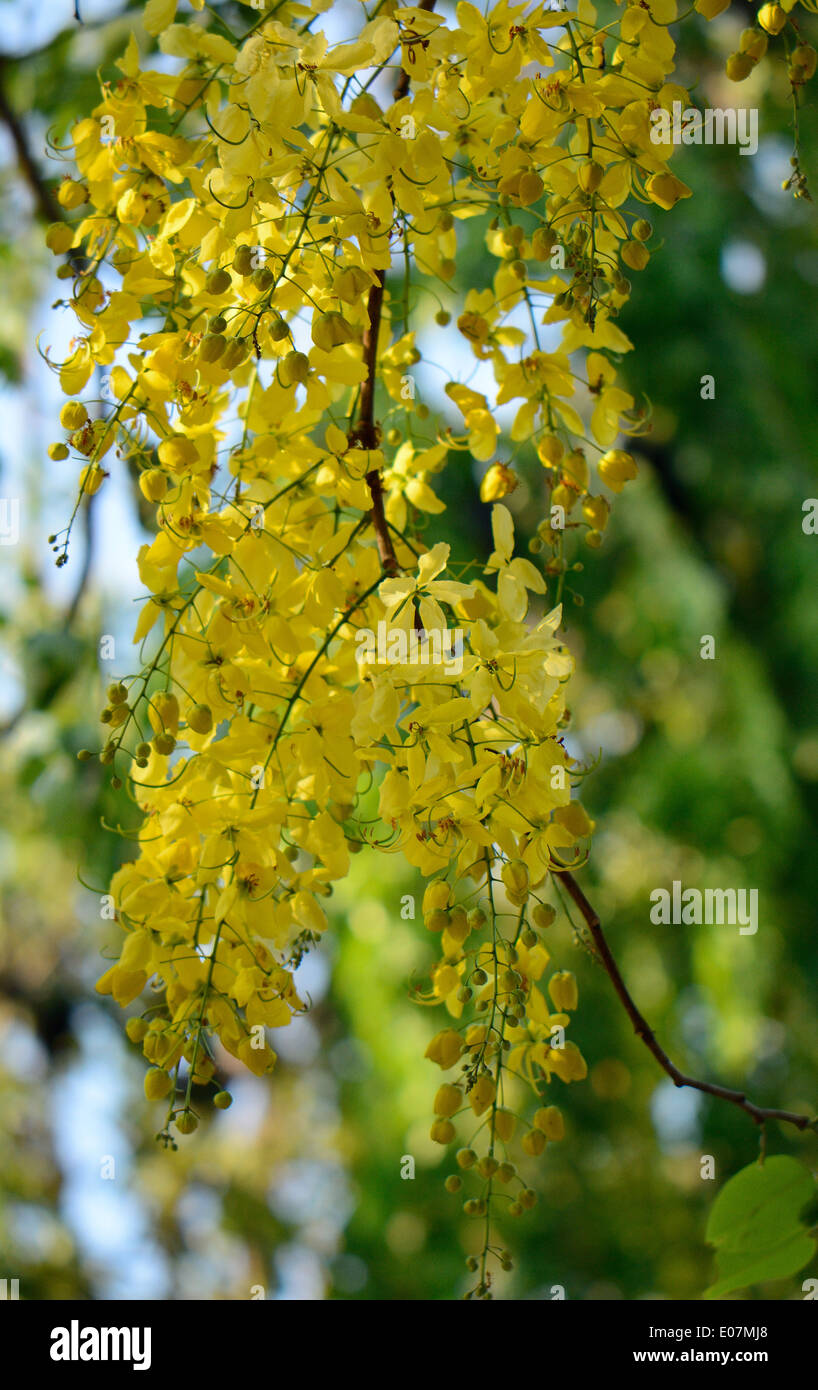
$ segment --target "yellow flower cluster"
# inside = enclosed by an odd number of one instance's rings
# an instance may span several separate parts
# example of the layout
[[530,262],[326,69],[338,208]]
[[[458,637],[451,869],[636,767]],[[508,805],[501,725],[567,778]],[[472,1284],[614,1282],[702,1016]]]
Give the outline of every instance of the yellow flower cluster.
[[[113,456],[127,459],[156,515],[156,537],[138,555],[146,596],[135,629],[145,664],[109,687],[102,764],[129,776],[142,817],[138,857],[117,872],[111,888],[125,945],[97,987],[127,1006],[153,981],[151,1015],[128,1024],[148,1060],[147,1095],[166,1097],[180,1133],[195,1128],[190,1086],[215,1084],[212,1037],[259,1075],[276,1063],[267,1035],[302,1011],[292,969],[328,925],[323,904],[363,843],[402,855],[426,877],[425,922],[442,940],[429,998],[445,1004],[454,1023],[431,1042],[429,1057],[464,1074],[437,1093],[434,1137],[447,1144],[464,1105],[487,1137],[478,1168],[488,1187],[466,1210],[481,1215],[514,1167],[494,1154],[518,1129],[502,1097],[507,1078],[579,1080],[587,1070],[578,1048],[562,1037],[577,996],[573,976],[558,971],[540,991],[549,956],[539,937],[552,912],[540,899],[551,873],[580,858],[592,824],[571,793],[571,761],[562,741],[572,660],[560,640],[561,607],[543,602],[547,575],[563,575],[566,528],[600,545],[611,501],[637,469],[618,438],[645,428],[645,412],[617,382],[617,361],[632,345],[615,321],[655,235],[644,205],[664,212],[690,193],[651,138],[651,113],[689,98],[673,80],[675,0],[638,0],[602,26],[589,0],[567,10],[501,0],[486,13],[460,0],[453,25],[433,9],[380,0],[350,40],[331,44],[319,24],[328,1],[267,0],[248,8],[248,32],[234,36],[212,12],[176,22],[176,0],[148,0],[143,21],[168,61],[143,71],[135,35],[95,110],[72,130],[76,174],[63,182],[58,199],[79,221],[49,230],[80,330],[60,371],[65,436],[50,452],[81,459],[81,493],[99,489]],[[492,505],[493,553],[451,576],[446,544],[425,545],[419,524],[443,510],[433,479],[460,450],[487,465],[480,495]],[[493,391],[447,381],[455,423],[434,422],[412,378],[425,335],[454,321],[465,353],[489,368]],[[515,554],[513,517],[501,500],[516,486],[515,458],[539,459],[549,506],[539,534],[544,566]],[[486,227],[483,283],[456,302],[458,227],[477,217]],[[546,1106],[523,1126],[522,1152],[535,1156],[564,1132],[558,1110]],[[358,638],[383,626],[404,639],[391,656],[364,657]],[[107,375],[109,408],[100,419],[79,400],[96,367]],[[499,409],[510,404],[513,457],[499,460]],[[181,1108],[172,1075],[186,1060],[188,1083]],[[449,660],[454,634],[462,638],[462,661]],[[485,1249],[477,1292],[488,1296]],[[512,1208],[533,1204],[526,1186]]]

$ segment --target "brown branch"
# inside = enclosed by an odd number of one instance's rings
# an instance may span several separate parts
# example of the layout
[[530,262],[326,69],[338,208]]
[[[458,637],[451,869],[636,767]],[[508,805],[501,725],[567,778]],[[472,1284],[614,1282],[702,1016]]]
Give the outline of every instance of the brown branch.
[[[380,440],[374,417],[375,390],[377,375],[377,351],[384,296],[385,270],[376,270],[377,282],[370,289],[367,305],[367,323],[363,340],[366,377],[361,389],[357,424],[352,432],[351,441],[368,450],[377,449]],[[377,468],[367,472],[366,479],[372,499],[371,518],[376,537],[382,568],[387,575],[395,575],[399,568],[385,513],[381,474]],[[410,80],[409,73],[403,70],[393,93],[396,102],[408,94]],[[421,0],[420,8],[430,12],[433,8],[436,0]]]
[[[394,89],[393,94],[394,101],[396,102],[402,99],[408,94],[411,78],[407,70],[403,70]],[[430,12],[434,9],[435,0],[421,0],[417,8]]]
[[29,148],[27,139],[21,121],[9,102],[2,80],[4,64],[0,59],[0,119],[7,127],[15,149],[19,168],[34,198],[39,214],[50,223],[63,221],[63,212],[36,164]]
[[763,1126],[767,1120],[773,1119],[792,1124],[801,1131],[809,1128],[818,1131],[818,1119],[811,1120],[808,1116],[779,1109],[760,1107],[749,1101],[743,1093],[717,1084],[697,1080],[681,1072],[662,1049],[654,1034],[632,999],[607,942],[598,916],[571,873],[563,870],[558,876],[582,915],[595,945],[602,964],[607,973],[636,1033],[677,1087],[689,1087],[729,1102],[744,1110],[756,1124]]
[[[366,376],[361,388],[357,423],[349,440],[368,450],[376,450],[380,441],[374,415],[375,393],[377,374],[377,350],[383,303],[385,280],[385,270],[376,271],[377,281],[370,289],[367,304],[367,324],[363,339]],[[385,573],[391,576],[396,574],[399,567],[385,513],[381,472],[376,468],[365,474],[372,501],[371,518],[376,537],[381,564]]]
[[[0,54],[0,120],[8,129],[15,151],[19,169],[33,197],[37,214],[48,224],[65,221],[65,213],[40,170],[31,152],[23,124],[8,98],[3,80],[7,60]],[[66,256],[76,273],[81,274],[87,267],[86,257],[72,248]]]

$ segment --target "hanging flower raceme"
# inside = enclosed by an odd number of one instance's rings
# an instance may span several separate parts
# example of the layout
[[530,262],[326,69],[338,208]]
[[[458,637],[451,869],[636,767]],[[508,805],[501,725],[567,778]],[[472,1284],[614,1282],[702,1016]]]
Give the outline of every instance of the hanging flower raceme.
[[[618,360],[632,345],[615,321],[656,235],[644,207],[664,213],[691,191],[670,170],[673,148],[653,142],[651,115],[688,98],[673,80],[675,0],[639,0],[603,26],[589,0],[564,13],[542,5],[497,3],[486,16],[462,0],[452,25],[433,9],[385,3],[348,40],[332,44],[320,28],[325,1],[248,6],[244,38],[226,37],[209,11],[177,21],[175,0],[148,0],[143,19],[165,59],[143,69],[135,34],[94,111],[73,128],[74,169],[58,196],[71,221],[48,232],[79,325],[69,358],[58,367],[66,404],[52,458],[78,461],[81,493],[94,493],[124,460],[156,514],[156,534],[138,555],[145,595],[134,629],[139,658],[109,686],[101,760],[118,784],[128,776],[142,818],[136,858],[117,871],[110,889],[125,941],[97,988],[128,1006],[152,983],[151,1006],[127,1024],[150,1064],[145,1092],[168,1103],[164,1140],[196,1128],[193,1087],[210,1086],[223,1107],[214,1040],[258,1075],[275,1067],[274,1035],[304,1009],[292,972],[327,927],[326,902],[362,844],[401,854],[427,879],[423,920],[441,945],[425,996],[451,1016],[426,1054],[448,1074],[434,1100],[433,1138],[446,1145],[468,1128],[456,1165],[480,1180],[466,1213],[493,1217],[499,1197],[514,1216],[536,1200],[511,1154],[535,1158],[564,1134],[559,1108],[541,1103],[545,1085],[581,1080],[587,1070],[577,1045],[564,1036],[578,997],[573,975],[553,967],[543,938],[554,912],[545,900],[554,874],[582,857],[593,826],[572,793],[573,763],[563,741],[572,660],[559,635],[567,532],[600,545],[614,495],[638,472],[620,437],[645,429],[647,413],[618,382]],[[492,504],[493,553],[454,568],[446,544],[422,539],[442,509],[434,478],[465,449],[487,470],[479,495]],[[411,372],[430,350],[426,305],[437,299],[436,330],[450,328],[450,422],[434,418]],[[524,458],[536,461],[545,497],[534,560],[517,555],[509,497]],[[459,305],[451,287],[467,223],[481,217],[487,254],[480,284]],[[474,1261],[478,1296],[490,1294],[491,1222]],[[497,408],[512,406],[511,458],[499,461]],[[381,826],[372,829],[360,805],[376,769]],[[773,34],[785,9],[764,6],[758,23]],[[790,57],[800,85],[811,67],[801,47]],[[107,379],[102,411],[93,403],[95,371]],[[480,391],[469,385],[472,356],[481,367]],[[64,563],[71,527],[54,546]]]

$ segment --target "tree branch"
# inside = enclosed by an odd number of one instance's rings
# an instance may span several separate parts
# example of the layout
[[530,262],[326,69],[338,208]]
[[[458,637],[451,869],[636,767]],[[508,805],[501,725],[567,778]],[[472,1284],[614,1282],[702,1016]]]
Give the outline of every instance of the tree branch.
[[[410,83],[410,75],[407,70],[403,70],[393,91],[393,97],[396,102],[402,99],[408,94]],[[421,0],[417,8],[430,12],[434,9],[435,0]]]
[[34,198],[38,211],[49,224],[63,220],[62,210],[44,179],[31,154],[21,121],[9,102],[2,79],[4,64],[0,59],[0,119],[7,127],[15,149],[19,168]]
[[[361,388],[358,419],[350,440],[366,450],[375,450],[379,444],[379,436],[374,417],[375,392],[377,371],[377,349],[384,295],[385,271],[381,269],[376,272],[377,282],[370,289],[367,305],[367,323],[363,340],[366,377]],[[365,474],[372,500],[371,518],[376,537],[382,568],[387,575],[395,575],[399,567],[385,514],[382,482],[380,472],[376,467]]]
[[635,1032],[677,1087],[689,1087],[729,1102],[741,1108],[760,1126],[773,1119],[792,1124],[801,1131],[811,1128],[818,1133],[818,1119],[811,1119],[805,1115],[778,1109],[761,1107],[751,1103],[743,1093],[717,1084],[698,1080],[681,1072],[664,1051],[630,995],[603,932],[599,918],[571,873],[563,870],[559,876],[585,921],[602,963],[627,1014],[633,1025]]
[[[367,325],[363,337],[364,359],[367,375],[361,389],[358,419],[350,440],[369,450],[377,449],[380,441],[374,418],[374,408],[377,366],[377,349],[383,303],[386,270],[380,269],[376,273],[378,282],[370,289],[367,306]],[[387,575],[395,575],[399,568],[385,513],[381,472],[375,468],[367,473],[366,478],[372,499],[371,518],[376,537],[382,568]],[[408,94],[410,82],[409,73],[403,70],[393,93],[396,102]],[[430,12],[433,8],[436,0],[421,0],[420,8]]]

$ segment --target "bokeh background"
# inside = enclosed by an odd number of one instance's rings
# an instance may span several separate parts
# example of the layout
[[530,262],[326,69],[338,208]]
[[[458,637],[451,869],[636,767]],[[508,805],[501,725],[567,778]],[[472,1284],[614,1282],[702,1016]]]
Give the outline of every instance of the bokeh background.
[[[427,1137],[437,1072],[421,1055],[442,1018],[410,1001],[410,986],[432,959],[422,922],[401,918],[401,897],[421,889],[397,858],[355,858],[351,880],[332,898],[332,933],[300,970],[312,1013],[276,1039],[282,1062],[273,1082],[228,1075],[236,1103],[169,1154],[153,1140],[160,1119],[142,1097],[142,1055],[126,1040],[120,1010],[94,993],[100,954],[116,940],[99,915],[99,896],[128,846],[112,830],[134,828],[136,808],[75,752],[97,744],[103,685],[127,666],[142,528],[138,494],[123,464],[84,514],[69,566],[56,570],[46,537],[66,523],[74,502],[75,466],[47,460],[61,397],[42,353],[63,357],[74,328],[43,235],[62,166],[52,153],[124,48],[141,3],[83,0],[79,26],[70,0],[0,0],[0,496],[20,500],[20,543],[0,548],[0,759],[4,826],[0,842],[0,1277],[19,1278],[22,1298],[152,1299],[442,1299],[459,1292],[475,1234],[442,1183],[452,1165]],[[730,146],[683,149],[676,166],[695,194],[670,214],[650,213],[665,244],[639,276],[621,325],[637,345],[623,368],[631,387],[651,400],[654,430],[637,442],[641,473],[617,507],[604,547],[570,581],[585,604],[566,593],[569,641],[580,658],[572,747],[590,766],[583,799],[599,826],[584,879],[633,994],[674,1059],[692,1072],[744,1088],[759,1102],[815,1111],[818,1094],[817,1012],[818,794],[818,539],[802,532],[802,502],[818,492],[817,208],[782,191],[793,149],[785,66],[767,63],[737,89],[721,73],[752,8],[737,3],[714,23],[687,18],[683,76],[701,106],[757,105],[762,139],[753,158]],[[571,1299],[698,1298],[713,1276],[704,1223],[719,1185],[758,1154],[758,1135],[745,1114],[672,1085],[633,1036],[604,973],[577,946],[565,917],[552,929],[554,958],[580,977],[580,1007],[572,1035],[589,1061],[589,1080],[550,1096],[566,1113],[568,1135],[536,1168],[540,1205],[508,1234],[519,1256],[502,1295],[547,1300],[559,1284]],[[758,888],[760,928],[754,937],[728,927],[659,927],[649,924],[649,893],[679,877],[685,885]],[[488,540],[488,509],[478,500],[479,467],[458,453],[441,481],[448,512],[434,522],[462,559]],[[443,367],[461,347],[433,324],[436,301],[420,299],[424,349],[433,361],[418,378],[425,400],[447,415]],[[524,480],[510,501],[523,544],[544,517],[543,471],[524,451],[516,461]],[[487,267],[480,226],[467,222],[456,288],[463,293]],[[770,1126],[769,1147],[817,1167],[818,1139]],[[804,171],[818,185],[815,97],[800,113]],[[815,1265],[795,1278],[748,1291],[743,1298],[795,1298]],[[351,36],[359,6],[346,0],[325,17],[334,38]],[[240,29],[251,11],[215,0],[212,9]],[[121,663],[99,663],[100,635],[114,636]],[[701,1180],[701,1155],[714,1156],[716,1179]],[[704,634],[715,637],[715,660],[699,657]],[[416,1158],[415,1180],[400,1178],[404,1154]],[[701,399],[703,375],[715,376],[715,400]],[[465,380],[475,363],[461,354],[457,367]]]

